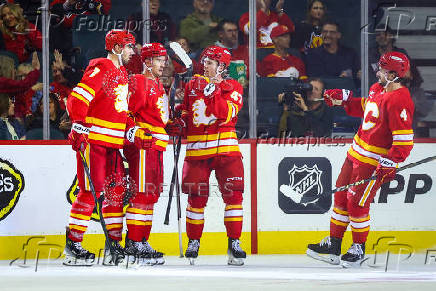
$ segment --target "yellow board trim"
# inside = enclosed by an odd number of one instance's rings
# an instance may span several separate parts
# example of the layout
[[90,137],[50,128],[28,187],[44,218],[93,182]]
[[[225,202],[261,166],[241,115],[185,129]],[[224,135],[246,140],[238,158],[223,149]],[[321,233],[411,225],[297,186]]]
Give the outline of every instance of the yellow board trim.
[[86,117],[86,122],[89,123],[99,126],[105,127],[111,129],[125,130],[126,128],[126,124],[124,123],[116,123],[103,120],[98,118],[92,117]]
[[204,224],[204,220],[194,220],[187,218],[186,217],[186,222],[192,224],[201,225],[199,224]]
[[94,98],[95,96],[95,90],[90,87],[87,85],[83,83],[78,83],[77,86],[82,88],[89,92]]
[[221,147],[216,147],[211,149],[203,150],[187,150],[186,152],[186,156],[201,156],[217,154],[221,153],[238,152],[239,152],[239,146],[223,146]]
[[[35,259],[38,250],[39,259],[52,259],[61,264],[62,260],[62,254],[65,244],[65,234],[53,235],[40,235],[36,234],[32,236],[0,236],[0,260],[13,260],[18,259],[15,263],[22,263],[25,255],[28,260]],[[317,243],[323,238],[329,235],[329,231],[264,231],[258,232],[258,254],[305,254],[308,243]],[[376,244],[381,238],[393,237],[397,243],[413,246],[415,253],[425,253],[428,249],[435,249],[436,231],[373,231],[369,233],[366,252],[368,254],[381,253],[386,252],[388,247],[391,254],[400,252],[400,248],[390,248],[390,244]],[[225,255],[227,251],[224,247],[227,243],[227,236],[225,232],[204,232],[201,241],[201,255]],[[152,245],[159,245],[161,250],[168,256],[179,256],[178,233],[152,233],[149,240]],[[105,238],[103,234],[85,234],[82,246],[98,256],[103,256],[103,251]],[[250,255],[251,241],[250,232],[243,232],[240,239],[243,249]],[[348,247],[352,242],[351,232],[346,232],[343,241],[343,246]],[[182,245],[187,245],[188,240],[186,233],[182,233]],[[99,264],[103,264],[100,258]],[[123,239],[121,244],[125,244]]]
[[216,134],[196,135],[187,136],[187,142],[209,141],[221,139],[233,138],[237,138],[236,132],[223,132]]

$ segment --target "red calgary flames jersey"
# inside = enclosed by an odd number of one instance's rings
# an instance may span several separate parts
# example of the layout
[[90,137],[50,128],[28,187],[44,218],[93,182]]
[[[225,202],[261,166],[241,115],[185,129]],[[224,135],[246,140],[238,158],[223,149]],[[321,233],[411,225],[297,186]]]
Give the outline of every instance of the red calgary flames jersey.
[[165,127],[169,119],[169,99],[164,90],[162,83],[157,79],[153,80],[148,78],[141,74],[137,74],[132,77],[130,88],[132,93],[129,100],[129,110],[134,118],[136,125],[140,127],[149,129],[153,135],[157,140],[153,146],[156,150],[165,151],[169,138],[165,130]]
[[362,163],[377,166],[379,157],[381,156],[386,157],[395,162],[403,162],[408,156],[413,146],[413,131],[412,126],[414,106],[409,90],[405,87],[389,92],[385,92],[383,86],[377,83],[370,88],[369,98],[353,98],[345,103],[345,108],[348,114],[354,116],[363,118],[363,122],[354,138],[353,143],[348,152],[348,156],[353,160]]
[[117,69],[111,60],[105,58],[93,59],[87,68],[81,81],[73,90],[69,95],[67,105],[68,111],[73,122],[79,122],[86,123],[90,127],[89,142],[92,143],[114,148],[122,148],[124,141],[127,117],[128,105],[127,101],[128,89],[128,76],[124,67]]
[[241,85],[235,80],[225,80],[220,83],[215,84],[209,82],[209,79],[203,76],[195,75],[193,79],[189,81],[185,88],[185,94],[182,107],[183,109],[182,115],[186,123],[187,129],[186,133],[187,137],[186,159],[203,159],[221,155],[241,156],[239,149],[235,127],[237,120],[237,115],[243,104],[242,95],[243,90]]

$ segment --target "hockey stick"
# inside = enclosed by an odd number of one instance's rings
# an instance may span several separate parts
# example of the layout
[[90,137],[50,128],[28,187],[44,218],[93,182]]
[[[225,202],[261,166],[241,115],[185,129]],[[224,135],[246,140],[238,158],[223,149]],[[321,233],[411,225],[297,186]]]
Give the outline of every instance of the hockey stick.
[[[336,188],[331,191],[333,193],[345,190],[351,187],[363,184],[373,180],[377,179],[377,175],[375,175],[365,179],[347,185]],[[426,158],[419,161],[418,162],[410,163],[397,169],[397,173],[398,172],[417,166],[422,164],[427,163],[436,159],[436,156],[432,156],[427,158]]]
[[[98,214],[100,218],[100,222],[107,242],[109,241],[109,236],[105,221],[104,220],[102,210],[102,201],[98,198],[97,197],[93,182],[92,181],[90,171],[85,158],[82,152],[79,149],[79,153],[81,157],[84,168],[86,175],[88,178],[91,191],[96,205]],[[116,253],[111,244],[109,244],[109,249],[111,254],[113,258],[116,258]],[[103,199],[103,196],[99,196],[102,197]]]
[[[178,162],[180,154],[181,146],[181,137],[180,134],[177,138],[177,143],[175,137],[173,137],[173,147],[174,165],[171,182],[169,193],[168,203],[165,218],[164,224],[167,225],[169,224],[169,218],[174,187],[176,188],[177,210],[178,225],[179,245],[179,249],[180,257],[183,257],[182,237],[181,224],[181,213],[180,192],[180,188],[178,174]],[[192,61],[180,45],[179,43],[175,42],[170,42],[167,46],[171,49],[168,49],[170,56],[177,56],[183,63],[187,69],[186,75],[189,77],[192,73]],[[175,94],[179,80],[179,76],[180,75],[176,74],[173,86],[172,86],[170,94],[170,105],[173,116],[175,116]]]

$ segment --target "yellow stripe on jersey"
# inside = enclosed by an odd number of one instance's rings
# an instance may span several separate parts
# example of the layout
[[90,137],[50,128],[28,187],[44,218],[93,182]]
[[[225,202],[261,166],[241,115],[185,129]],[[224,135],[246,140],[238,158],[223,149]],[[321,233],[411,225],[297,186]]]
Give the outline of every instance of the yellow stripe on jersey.
[[77,86],[82,88],[89,92],[94,98],[95,96],[95,90],[94,90],[87,85],[83,83],[78,83]]
[[232,103],[229,101],[227,101],[228,108],[228,112],[226,120],[224,123],[225,124],[227,123],[232,119],[233,109]]
[[86,122],[92,124],[104,127],[111,129],[114,129],[125,130],[126,126],[126,124],[124,123],[115,123],[103,120],[98,118],[92,117],[86,117]]
[[204,213],[204,208],[196,208],[188,207],[187,210],[188,211],[199,213]]
[[392,131],[393,136],[394,135],[399,134],[413,134],[413,130],[412,129],[410,130],[398,130]]
[[361,104],[363,111],[365,111],[366,101],[366,99],[362,97],[361,100]]
[[356,134],[354,138],[354,139],[356,143],[362,147],[364,149],[371,152],[379,154],[387,154],[389,150],[381,147],[373,146],[368,144],[357,136]]
[[346,226],[344,227],[348,226],[348,221],[347,223],[339,221],[335,219],[331,218],[331,222],[334,224],[341,226]]
[[354,222],[364,222],[370,220],[370,216],[369,215],[363,218],[351,218],[351,221]]
[[112,144],[123,145],[124,143],[124,138],[112,137],[107,136],[105,135],[94,133],[90,133],[88,137],[90,140],[94,140],[106,142]]
[[221,139],[232,138],[237,138],[236,132],[223,132],[221,133],[215,134],[197,135],[193,135],[187,136],[187,141],[190,142],[205,141],[209,141]]
[[394,145],[412,145],[413,147],[414,142],[412,141],[403,142],[401,141],[395,141],[391,144]]
[[238,152],[239,152],[239,146],[221,146],[223,147],[211,148],[213,149],[199,150],[187,150],[186,152],[186,156],[192,156],[190,157],[197,156],[202,156],[211,155],[219,153]]
[[71,92],[71,96],[73,96],[78,99],[85,103],[85,104],[89,106],[89,102],[86,98],[79,94],[73,91]]
[[348,216],[348,211],[337,209],[339,208],[333,208],[333,211],[339,214]]
[[378,161],[372,158],[366,157],[363,156],[358,153],[351,148],[348,150],[348,154],[349,154],[356,159],[364,163],[369,164],[376,166],[378,165]]
[[161,134],[167,134],[167,133],[163,127],[154,126],[150,124],[142,122],[137,122],[137,124],[139,127],[148,129],[153,132]]
[[158,140],[155,142],[156,145],[162,147],[162,148],[166,148],[166,147],[168,144],[169,143],[164,141]]
[[128,208],[127,211],[128,213],[139,214],[147,215],[151,215],[153,214],[153,210],[146,210],[135,208]]

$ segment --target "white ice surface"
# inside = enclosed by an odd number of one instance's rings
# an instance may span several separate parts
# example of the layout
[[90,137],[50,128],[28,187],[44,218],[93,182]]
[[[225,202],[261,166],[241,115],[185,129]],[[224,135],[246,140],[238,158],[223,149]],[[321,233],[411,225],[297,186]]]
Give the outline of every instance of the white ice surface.
[[436,262],[425,264],[425,256],[415,256],[414,259],[398,264],[390,262],[386,271],[382,263],[376,268],[365,265],[358,269],[345,269],[314,260],[302,255],[262,255],[248,257],[244,266],[238,267],[226,265],[227,260],[225,256],[200,256],[195,266],[190,266],[186,259],[181,259],[177,257],[166,257],[166,264],[162,266],[145,266],[137,268],[109,267],[98,265],[90,267],[69,267],[61,265],[61,260],[48,262],[41,260],[35,273],[35,261],[28,261],[24,267],[23,262],[15,262],[11,267],[7,261],[0,261],[0,290],[30,290],[34,291],[69,290],[79,291],[92,290],[196,290],[234,290],[238,291],[249,290],[391,290],[399,291],[404,290],[436,290]]

